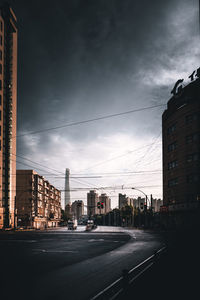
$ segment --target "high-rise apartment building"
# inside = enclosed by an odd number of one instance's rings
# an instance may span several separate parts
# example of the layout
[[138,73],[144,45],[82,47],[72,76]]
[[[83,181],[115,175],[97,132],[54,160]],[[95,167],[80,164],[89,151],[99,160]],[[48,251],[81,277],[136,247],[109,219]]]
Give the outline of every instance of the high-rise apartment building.
[[195,210],[198,206],[200,199],[200,68],[190,75],[191,82],[183,88],[182,84],[183,80],[178,80],[173,90],[172,91],[173,95],[167,104],[167,108],[164,112],[162,117],[163,137],[163,205],[171,212],[175,211],[179,212],[184,211]]
[[81,200],[77,200],[79,201],[75,201],[72,203],[72,207],[71,208],[73,217],[78,220],[84,215],[84,202]]
[[126,196],[126,194],[123,194],[119,193],[119,209],[121,209],[121,208],[126,206],[127,205],[135,207],[134,206],[134,200],[131,198]]
[[139,208],[139,209],[142,213],[145,209],[146,202],[146,198],[144,198],[138,197],[137,199],[133,199],[133,207],[135,208]]
[[102,205],[103,203],[103,208],[100,208],[100,211],[98,213],[102,214],[106,214],[110,212],[111,210],[111,200],[109,196],[106,194],[104,193],[99,196],[99,201]]
[[13,227],[15,226],[15,216],[16,180],[16,121],[17,99],[17,20],[15,15],[9,5],[5,4],[0,9],[0,228]]
[[90,190],[89,194],[88,192],[87,195],[87,213],[89,217],[96,215],[98,212],[97,204],[99,200],[99,197],[95,190]]
[[17,184],[16,205],[17,211],[18,225],[21,226],[37,228],[56,227],[61,219],[61,192],[52,185],[40,175],[36,172],[32,170],[17,170]]
[[156,212],[154,213],[159,212],[160,212],[160,209],[163,204],[163,200],[159,199],[152,199],[152,208],[153,212]]

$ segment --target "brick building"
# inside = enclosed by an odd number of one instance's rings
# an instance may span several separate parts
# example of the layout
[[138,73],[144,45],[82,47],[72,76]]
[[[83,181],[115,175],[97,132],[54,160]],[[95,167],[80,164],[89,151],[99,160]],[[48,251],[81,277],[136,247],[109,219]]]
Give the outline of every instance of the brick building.
[[200,68],[190,76],[191,82],[184,87],[180,84],[184,80],[179,80],[172,91],[173,95],[169,101],[168,100],[167,108],[164,112],[162,118],[163,142],[163,205],[170,211],[178,212],[183,211],[195,210],[198,206],[200,198]]
[[17,95],[17,20],[14,13],[7,3],[0,7],[0,228],[13,227],[15,226],[15,208],[16,186],[16,123]]
[[53,227],[57,226],[60,221],[61,217],[61,192],[57,189],[41,176],[33,170],[17,170],[17,187],[16,202],[17,216],[18,226],[23,226],[27,227],[40,228]]

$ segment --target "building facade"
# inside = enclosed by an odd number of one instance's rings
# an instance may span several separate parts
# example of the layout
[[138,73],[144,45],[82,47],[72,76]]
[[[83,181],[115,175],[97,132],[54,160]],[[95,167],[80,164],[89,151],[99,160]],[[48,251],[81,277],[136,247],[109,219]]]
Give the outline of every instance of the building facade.
[[164,112],[162,117],[163,145],[163,206],[167,207],[168,211],[184,211],[194,210],[197,208],[200,198],[200,68],[191,74],[191,82],[184,87],[180,84],[184,80],[179,80],[172,91],[173,95],[167,104],[167,108]]
[[93,216],[99,213],[98,212],[97,204],[99,200],[99,197],[97,193],[96,194],[96,190],[90,190],[89,194],[88,192],[87,195],[87,213],[89,217]]
[[111,210],[111,200],[109,196],[106,194],[104,193],[99,196],[99,201],[101,204],[102,205],[103,203],[103,208],[100,208],[98,212],[98,214],[106,214],[110,212]]
[[74,201],[72,204],[72,209],[71,207],[73,217],[78,220],[84,215],[84,202],[81,200],[77,200],[79,201]]
[[137,199],[133,199],[133,204],[134,208],[139,208],[139,209],[142,213],[145,209],[146,202],[146,198],[144,198],[138,197]]
[[156,212],[154,213],[159,212],[160,212],[161,205],[162,207],[163,205],[163,200],[159,199],[152,199],[152,206],[153,212]]
[[18,226],[30,227],[39,229],[58,226],[61,219],[61,192],[57,189],[41,176],[33,170],[17,170],[17,189],[16,198],[17,220]]
[[11,8],[6,4],[0,7],[0,229],[8,227],[14,228],[16,224],[15,210],[16,186],[16,130],[17,90],[17,20],[15,15]]
[[126,196],[126,194],[123,194],[119,193],[119,209],[120,209],[127,205],[134,207],[134,199],[131,198]]

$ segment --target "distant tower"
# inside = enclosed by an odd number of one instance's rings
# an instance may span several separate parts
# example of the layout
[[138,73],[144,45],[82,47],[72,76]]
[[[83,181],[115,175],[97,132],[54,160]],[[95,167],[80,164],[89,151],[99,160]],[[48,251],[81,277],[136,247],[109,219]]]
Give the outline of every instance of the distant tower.
[[70,193],[69,178],[70,171],[67,167],[66,169],[65,176],[65,207],[66,209],[66,205],[71,205],[70,198]]

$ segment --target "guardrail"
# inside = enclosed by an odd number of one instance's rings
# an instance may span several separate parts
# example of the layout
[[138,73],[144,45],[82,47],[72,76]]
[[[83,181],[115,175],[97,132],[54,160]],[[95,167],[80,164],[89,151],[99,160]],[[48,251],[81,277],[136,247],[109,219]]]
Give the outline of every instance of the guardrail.
[[101,291],[90,299],[91,300],[113,300],[117,298],[123,291],[127,289],[127,287],[131,284],[140,276],[153,265],[164,251],[166,251],[166,246],[164,246],[149,257],[136,266],[129,270],[123,270],[123,275],[103,290]]

